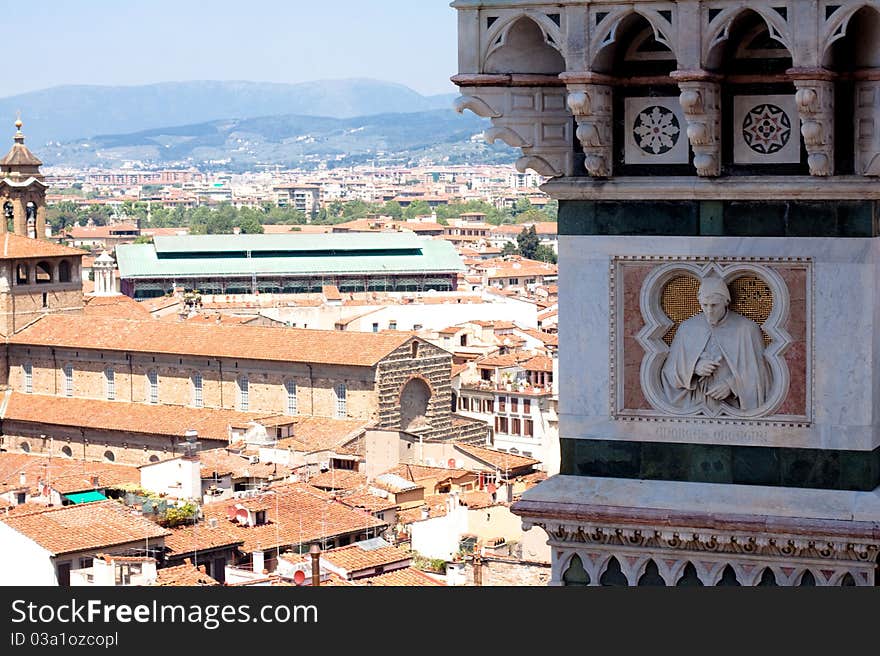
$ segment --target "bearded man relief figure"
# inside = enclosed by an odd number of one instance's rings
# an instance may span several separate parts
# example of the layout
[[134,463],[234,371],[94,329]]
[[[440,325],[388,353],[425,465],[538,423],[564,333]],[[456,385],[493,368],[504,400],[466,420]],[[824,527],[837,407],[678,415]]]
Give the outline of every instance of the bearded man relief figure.
[[705,408],[712,414],[719,413],[723,403],[741,411],[752,411],[763,406],[769,396],[772,385],[771,371],[765,358],[763,337],[760,326],[750,319],[729,309],[731,297],[728,287],[721,278],[710,276],[701,279],[698,298],[702,312],[681,323],[676,333],[661,371],[662,392],[667,403],[686,414]]

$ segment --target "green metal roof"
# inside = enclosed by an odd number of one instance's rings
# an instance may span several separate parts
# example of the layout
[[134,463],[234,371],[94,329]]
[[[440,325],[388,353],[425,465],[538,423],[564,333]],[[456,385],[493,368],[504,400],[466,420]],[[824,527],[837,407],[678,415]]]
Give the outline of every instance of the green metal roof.
[[405,234],[325,234],[319,235],[226,235],[156,237],[155,244],[134,244],[117,246],[116,253],[121,278],[174,278],[300,275],[341,274],[385,274],[458,273],[466,270],[452,243]]
[[99,501],[103,501],[107,499],[105,495],[96,490],[67,494],[63,496],[75,504],[85,503]]
[[302,253],[312,251],[324,251],[375,250],[379,251],[417,249],[422,246],[421,238],[412,233],[384,233],[378,234],[358,233],[298,234],[267,235],[257,234],[220,235],[155,236],[154,241],[155,249],[160,255],[167,254],[207,253],[266,252],[281,252]]

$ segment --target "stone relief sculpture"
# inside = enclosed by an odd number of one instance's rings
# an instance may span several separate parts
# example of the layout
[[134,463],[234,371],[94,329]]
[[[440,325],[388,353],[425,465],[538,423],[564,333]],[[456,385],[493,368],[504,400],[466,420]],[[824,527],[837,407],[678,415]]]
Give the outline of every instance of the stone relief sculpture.
[[[643,351],[638,378],[644,400],[652,409],[624,405],[625,390],[629,384],[626,374],[619,379],[616,410],[627,416],[700,418],[746,420],[790,417],[774,414],[786,398],[791,379],[784,355],[793,340],[785,328],[789,315],[790,298],[787,284],[774,268],[751,262],[710,262],[672,262],[659,264],[640,284],[639,303],[643,324],[633,338]],[[746,287],[761,296],[743,297]]]
[[724,403],[744,411],[754,411],[764,405],[772,385],[770,370],[764,356],[764,345],[761,330],[757,323],[729,309],[731,298],[727,285],[722,279],[715,277],[702,278],[699,290],[699,301],[702,312],[684,322],[679,326],[661,371],[661,383],[664,395],[670,405],[687,413],[706,406],[711,414],[716,414]]

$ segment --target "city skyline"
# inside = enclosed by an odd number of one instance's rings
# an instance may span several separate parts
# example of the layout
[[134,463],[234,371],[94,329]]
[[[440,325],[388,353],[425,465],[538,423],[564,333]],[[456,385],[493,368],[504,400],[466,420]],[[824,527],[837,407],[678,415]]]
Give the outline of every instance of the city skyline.
[[[4,40],[9,52],[27,52],[28,66],[6,80],[4,98],[64,85],[136,86],[167,82],[201,80],[297,83],[328,79],[370,78],[403,84],[424,95],[454,92],[449,77],[456,73],[455,13],[446,2],[414,3],[403,0],[386,0],[368,5],[350,0],[341,0],[331,6],[258,0],[247,5],[221,0],[211,3],[209,12],[202,6],[158,0],[150,3],[128,3],[123,7],[105,0],[87,3],[29,6],[27,20],[39,25],[39,30],[10,30]],[[427,42],[407,28],[429,23],[434,40]],[[10,0],[0,0],[6,15],[20,14]],[[311,29],[307,26],[332,25],[336,38],[327,38],[326,29]],[[258,34],[248,33],[248,24],[271,26]]]

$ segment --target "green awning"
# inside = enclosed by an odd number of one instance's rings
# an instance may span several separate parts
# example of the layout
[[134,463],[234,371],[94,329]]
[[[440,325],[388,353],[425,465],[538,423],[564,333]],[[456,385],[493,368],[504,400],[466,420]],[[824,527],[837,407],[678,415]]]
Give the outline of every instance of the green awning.
[[107,500],[107,497],[99,491],[94,490],[91,491],[68,494],[64,497],[76,504]]

